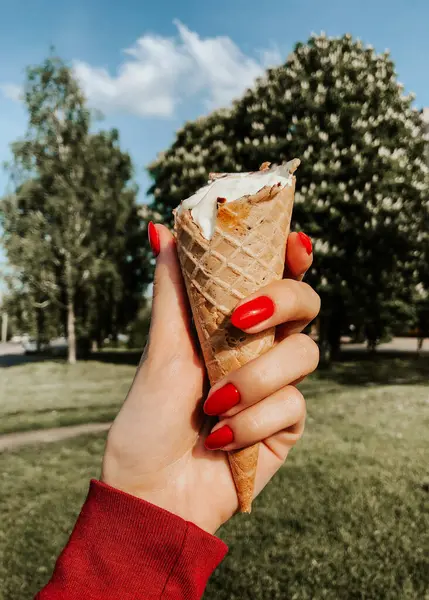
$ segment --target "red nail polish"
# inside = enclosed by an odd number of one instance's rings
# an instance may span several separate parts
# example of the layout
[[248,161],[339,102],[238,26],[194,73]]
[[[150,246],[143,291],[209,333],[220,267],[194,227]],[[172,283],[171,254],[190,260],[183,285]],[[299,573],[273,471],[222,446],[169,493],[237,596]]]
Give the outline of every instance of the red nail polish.
[[220,415],[239,403],[240,399],[240,394],[237,388],[232,383],[228,383],[209,396],[204,405],[204,412],[208,415]]
[[231,322],[233,326],[243,330],[248,329],[268,319],[274,314],[275,306],[271,298],[265,296],[261,296],[246,303],[235,309],[231,317]]
[[227,425],[225,425],[213,432],[206,438],[205,443],[205,447],[210,450],[214,450],[219,449],[234,441],[234,435],[232,429]]
[[313,252],[313,247],[312,242],[309,236],[302,232],[298,232],[298,236],[308,255],[309,255]]
[[160,243],[159,234],[153,222],[151,221],[148,225],[148,236],[150,245],[153,253],[155,257],[159,255],[160,249]]

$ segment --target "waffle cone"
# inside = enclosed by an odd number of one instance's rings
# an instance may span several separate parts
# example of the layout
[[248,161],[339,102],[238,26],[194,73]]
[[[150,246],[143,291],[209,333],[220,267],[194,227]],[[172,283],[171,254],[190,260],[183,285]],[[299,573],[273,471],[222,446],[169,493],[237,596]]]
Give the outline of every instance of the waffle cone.
[[[190,209],[175,213],[175,227],[179,260],[211,386],[227,375],[270,349],[274,342],[275,327],[252,336],[233,327],[230,321],[230,314],[239,302],[262,287],[283,277],[287,236],[289,232],[294,197],[295,177],[292,185],[283,188],[276,186],[262,188],[257,194],[219,205],[215,232],[211,240],[207,240],[201,233],[199,226],[193,221]],[[229,453],[229,461],[237,492],[241,512],[250,512],[253,495],[259,448],[259,443],[250,447]]]

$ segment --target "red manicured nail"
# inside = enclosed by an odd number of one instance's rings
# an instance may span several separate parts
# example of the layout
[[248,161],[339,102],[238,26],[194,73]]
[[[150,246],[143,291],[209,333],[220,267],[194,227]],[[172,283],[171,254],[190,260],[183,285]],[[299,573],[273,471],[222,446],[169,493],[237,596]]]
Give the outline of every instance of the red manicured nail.
[[148,236],[150,245],[153,253],[155,257],[159,255],[160,249],[160,243],[159,234],[153,222],[151,221],[148,226]]
[[312,242],[309,236],[302,232],[298,232],[298,236],[308,255],[309,255],[313,252],[313,247]]
[[225,425],[215,431],[208,436],[205,441],[205,447],[210,450],[214,450],[219,449],[234,441],[234,435],[232,429],[227,425]]
[[204,412],[208,415],[220,415],[239,403],[240,399],[240,394],[237,388],[232,383],[228,383],[209,396],[204,405]]
[[274,314],[275,306],[271,298],[265,296],[261,296],[246,303],[235,309],[231,317],[231,322],[233,326],[243,330],[248,329],[268,319]]

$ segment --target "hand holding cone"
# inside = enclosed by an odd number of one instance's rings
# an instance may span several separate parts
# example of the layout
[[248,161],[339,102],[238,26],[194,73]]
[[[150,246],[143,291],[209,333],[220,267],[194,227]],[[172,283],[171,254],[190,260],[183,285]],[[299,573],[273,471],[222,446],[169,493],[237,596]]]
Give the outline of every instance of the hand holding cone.
[[[208,240],[203,236],[200,227],[194,222],[190,210],[175,212],[175,226],[178,254],[197,331],[211,385],[213,385],[227,374],[261,355],[273,346],[275,328],[256,334],[247,334],[231,325],[230,316],[237,303],[256,291],[283,276],[287,237],[289,233],[294,198],[295,180],[293,176],[292,185],[264,187],[255,194],[231,201],[218,203],[216,223],[213,238]],[[249,447],[229,453],[229,461],[237,491],[241,511],[250,513],[258,458],[259,443]],[[299,165],[299,160],[291,161],[291,175]],[[264,169],[268,168],[264,162]]]

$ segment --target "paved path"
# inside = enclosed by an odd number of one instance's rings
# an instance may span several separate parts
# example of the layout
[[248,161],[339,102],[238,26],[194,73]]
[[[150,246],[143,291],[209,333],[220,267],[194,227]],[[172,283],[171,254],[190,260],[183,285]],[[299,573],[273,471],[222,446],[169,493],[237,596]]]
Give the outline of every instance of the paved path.
[[0,452],[18,448],[22,446],[38,443],[48,443],[76,437],[80,435],[86,434],[103,432],[108,430],[111,424],[109,423],[92,423],[73,426],[23,432],[12,433],[8,434],[0,435]]
[[[415,353],[417,350],[417,338],[413,337],[396,337],[387,343],[380,344],[376,347],[378,352],[400,352],[409,353],[407,352]],[[349,351],[367,351],[366,344],[343,343],[340,350],[345,353]],[[429,344],[428,340],[425,340],[422,350],[424,353],[429,349]]]

